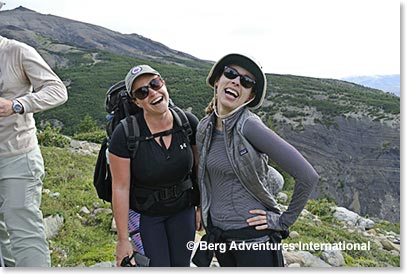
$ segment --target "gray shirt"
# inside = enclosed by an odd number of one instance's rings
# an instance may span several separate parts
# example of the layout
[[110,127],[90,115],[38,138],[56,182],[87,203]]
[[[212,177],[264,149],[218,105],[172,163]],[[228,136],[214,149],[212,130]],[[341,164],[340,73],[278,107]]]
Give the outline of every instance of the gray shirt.
[[[213,225],[225,230],[236,229],[247,227],[247,219],[254,216],[248,212],[253,209],[261,209],[266,210],[264,206],[253,197],[242,185],[234,173],[227,157],[225,143],[223,133],[215,129],[207,161],[207,167],[212,189],[212,205],[216,204],[216,207],[212,206],[210,208],[211,218]],[[297,184],[301,185],[306,182],[315,177],[315,171],[302,155],[292,146],[257,119],[250,119],[244,124],[243,133],[245,137],[257,150],[268,155],[271,160],[288,173],[295,178]],[[298,214],[296,207],[304,203],[303,199],[307,200],[309,196],[303,195],[297,192],[290,205],[290,210]],[[275,220],[269,219],[270,222]]]
[[10,156],[25,153],[33,149],[37,144],[36,129],[33,114],[42,111],[53,108],[62,104],[67,100],[68,96],[66,88],[60,78],[56,75],[45,61],[34,48],[23,43],[0,36],[0,97],[10,100],[16,99],[24,106],[24,114],[13,114],[7,117],[0,117],[0,157]]
[[248,226],[247,225],[246,219],[254,216],[248,212],[252,209],[260,209],[267,210],[264,206],[254,198],[251,195],[240,182],[235,174],[227,157],[223,133],[220,131],[215,129],[214,131],[210,149],[208,154],[207,165],[212,191],[212,204],[217,206],[211,206],[210,209],[211,220],[213,225],[224,230],[237,229]]

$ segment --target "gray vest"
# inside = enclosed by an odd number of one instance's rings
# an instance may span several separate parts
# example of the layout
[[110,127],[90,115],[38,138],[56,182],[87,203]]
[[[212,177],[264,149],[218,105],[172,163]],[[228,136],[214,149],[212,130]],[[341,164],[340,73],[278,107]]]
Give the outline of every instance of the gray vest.
[[[260,119],[259,117],[247,109],[243,108],[231,116],[223,120],[223,130],[226,146],[227,156],[230,162],[234,172],[239,180],[249,193],[269,210],[280,214],[280,211],[274,197],[283,187],[284,180],[280,173],[268,165],[268,156],[256,150],[246,139],[243,135],[243,127],[248,118],[253,117]],[[198,182],[201,194],[201,206],[203,223],[207,227],[207,220],[209,209],[211,202],[211,185],[208,181],[209,177],[206,170],[206,162],[216,118],[214,112],[202,119],[198,125],[196,139],[199,159],[198,172]]]

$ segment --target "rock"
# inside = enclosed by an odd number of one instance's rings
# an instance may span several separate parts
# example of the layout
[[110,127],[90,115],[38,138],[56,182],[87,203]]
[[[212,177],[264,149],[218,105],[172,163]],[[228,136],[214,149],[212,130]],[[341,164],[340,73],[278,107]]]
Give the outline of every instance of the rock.
[[364,229],[370,229],[374,228],[375,223],[372,220],[361,217],[358,221],[357,226]]
[[312,215],[307,209],[304,209],[302,210],[300,215],[304,217],[306,217]]
[[396,251],[400,252],[400,246],[393,243],[389,240],[386,238],[382,238],[381,237],[380,242],[385,250],[391,251],[392,250],[396,250]]
[[371,229],[367,230],[367,233],[372,236],[376,236],[377,234],[376,230],[374,229]]
[[373,238],[372,241],[374,243],[377,245],[379,249],[383,249],[383,246],[378,238]]
[[76,217],[77,215],[78,219],[83,220],[85,219],[78,213],[76,213]]
[[92,204],[94,208],[98,208],[100,205],[100,203],[98,202],[93,202]]
[[396,256],[400,256],[400,252],[395,250],[391,250],[390,253],[391,255]]
[[86,214],[90,214],[91,213],[88,208],[84,206],[84,207],[81,208],[79,212],[82,213]]
[[333,216],[339,220],[344,222],[349,226],[353,226],[362,229],[362,230],[369,229],[373,228],[375,223],[372,220],[364,218],[358,215],[358,214],[343,207],[333,207],[334,212]]
[[323,260],[329,264],[336,267],[343,266],[345,265],[345,261],[343,256],[340,250],[324,250],[321,255],[322,260]]
[[44,189],[43,188],[42,193],[48,195],[51,191],[48,189]]
[[110,231],[113,232],[117,232],[117,227],[115,221],[115,220],[113,217],[112,220]]
[[286,267],[300,267],[302,266],[298,263],[292,263],[294,264],[290,264]]
[[98,208],[94,210],[93,213],[95,215],[99,215],[97,214],[103,213],[112,214],[112,209],[108,208]]
[[70,144],[70,149],[72,152],[84,155],[94,155],[98,153],[100,149],[100,145],[98,144],[85,141],[82,141],[71,139]]
[[359,215],[343,207],[335,207],[333,208],[334,212],[333,216],[339,220],[344,222],[348,224],[349,225],[356,225],[357,222],[360,217]]
[[288,195],[282,192],[280,192],[276,195],[278,196],[276,197],[278,202],[281,203],[285,204],[286,203],[288,199]]
[[323,224],[321,220],[316,216],[315,217],[313,220],[314,224],[317,226],[322,226]]
[[298,251],[297,253],[301,255],[303,258],[305,262],[304,265],[306,267],[332,267],[318,257],[313,256],[310,252],[306,251]]
[[71,138],[70,147],[74,149],[78,149],[82,146],[81,145],[80,141],[72,139]]
[[303,255],[300,254],[296,252],[284,252],[283,250],[283,255],[285,262],[286,265],[299,264],[297,265],[303,266],[305,265],[305,261]]
[[48,197],[56,198],[60,196],[60,193],[58,192],[54,192],[56,193],[51,193],[47,194],[50,196]]
[[116,262],[114,261],[110,262],[101,262],[91,266],[89,267],[102,267],[106,268],[111,267],[116,267]]
[[299,233],[296,231],[292,231],[289,233],[289,237],[293,239],[300,237]]
[[44,221],[44,228],[46,236],[47,239],[51,239],[57,235],[64,222],[64,218],[63,217],[59,215],[54,215],[56,216],[50,216],[45,218]]

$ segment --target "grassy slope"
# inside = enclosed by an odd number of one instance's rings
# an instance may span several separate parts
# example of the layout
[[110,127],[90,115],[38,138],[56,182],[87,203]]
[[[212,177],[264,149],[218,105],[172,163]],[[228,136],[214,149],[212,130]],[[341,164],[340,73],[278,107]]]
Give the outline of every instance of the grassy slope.
[[59,198],[53,198],[48,195],[43,194],[42,208],[44,216],[59,214],[64,217],[64,224],[58,236],[50,241],[52,261],[52,266],[71,266],[84,265],[88,266],[103,261],[114,261],[115,239],[116,235],[110,231],[112,214],[100,213],[96,215],[90,214],[86,216],[82,214],[82,218],[78,216],[80,209],[85,205],[91,212],[95,208],[94,203],[99,203],[99,207],[110,208],[110,204],[105,203],[98,198],[92,182],[94,167],[96,160],[96,156],[85,156],[71,153],[64,149],[48,147],[41,148],[43,154],[46,168],[46,177],[44,181],[44,189],[49,189],[51,193],[60,192]]
[[[42,209],[45,216],[59,214],[64,217],[64,224],[58,236],[50,241],[50,247],[52,251],[52,266],[89,266],[102,261],[114,261],[114,255],[116,234],[110,231],[111,219],[112,215],[108,213],[90,214],[79,214],[80,209],[85,206],[93,212],[96,203],[100,203],[98,207],[110,208],[110,204],[103,203],[97,196],[92,184],[94,165],[96,161],[96,156],[85,156],[72,153],[64,149],[49,147],[42,147],[47,174],[44,183],[44,189],[49,189],[51,193],[60,192],[59,198],[53,198],[45,194],[43,196]],[[341,228],[343,226],[332,218],[330,207],[333,203],[324,199],[316,201],[310,201],[306,207],[311,213],[319,217],[323,224],[317,223],[308,218],[300,218],[291,229],[299,232],[301,236],[296,239],[285,239],[286,243],[295,242],[334,243],[342,241],[357,243],[367,242],[368,238],[356,233],[351,233]],[[400,257],[391,255],[387,252],[378,249],[373,242],[371,251],[349,251],[343,253],[348,266],[400,266]],[[399,224],[381,223],[376,226],[377,230],[383,229],[400,233]],[[286,178],[285,192],[290,195],[292,191],[293,178]]]

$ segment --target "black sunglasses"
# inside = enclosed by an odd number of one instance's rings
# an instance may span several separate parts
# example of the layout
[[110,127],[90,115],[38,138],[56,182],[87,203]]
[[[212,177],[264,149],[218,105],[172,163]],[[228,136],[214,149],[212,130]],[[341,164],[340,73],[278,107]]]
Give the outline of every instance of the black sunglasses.
[[241,75],[237,70],[231,67],[227,66],[224,67],[223,75],[227,78],[232,80],[238,77],[240,77],[240,82],[244,88],[251,88],[255,86],[256,82],[256,81],[251,78],[250,77],[245,75]]
[[131,92],[132,95],[134,99],[135,98],[142,100],[148,97],[150,88],[156,91],[157,91],[164,85],[164,81],[159,77],[153,79],[149,82],[148,86],[144,86],[137,89]]

